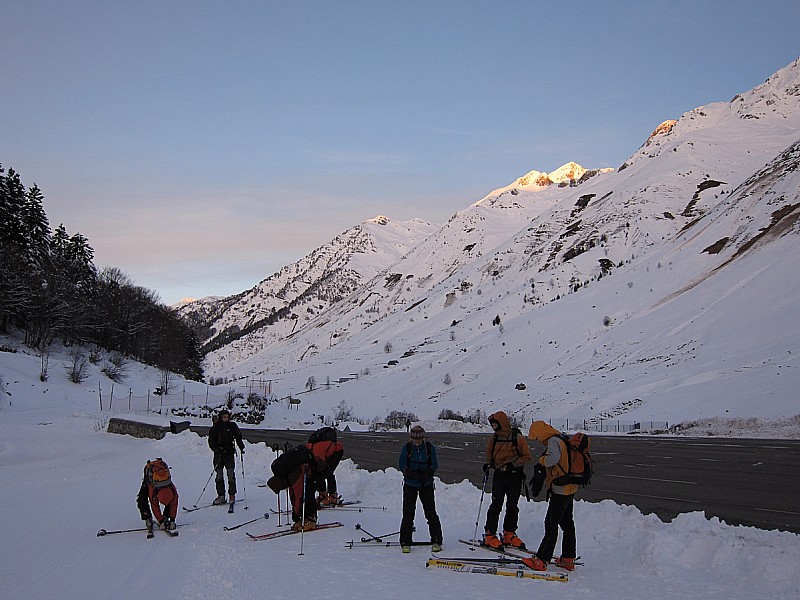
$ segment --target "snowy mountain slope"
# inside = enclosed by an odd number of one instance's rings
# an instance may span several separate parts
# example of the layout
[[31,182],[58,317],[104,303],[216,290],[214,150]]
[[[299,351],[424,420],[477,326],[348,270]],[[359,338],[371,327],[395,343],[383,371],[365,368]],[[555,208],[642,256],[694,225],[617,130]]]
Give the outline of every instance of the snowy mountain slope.
[[[550,189],[538,185],[533,188],[538,193],[522,193],[512,186],[495,191],[466,209],[457,213],[441,228],[412,249],[390,268],[377,272],[373,279],[362,286],[366,292],[353,300],[358,320],[336,318],[330,326],[327,345],[374,321],[392,307],[414,304],[426,295],[431,285],[445,279],[506,239],[509,231],[514,231],[553,205],[566,191],[555,186]],[[266,334],[261,330],[255,331],[233,344],[211,352],[206,359],[210,370],[226,372],[244,356],[252,355],[253,347],[263,347],[270,342],[278,344],[282,341],[281,335],[293,335],[294,329],[273,329]],[[588,172],[581,167],[570,162],[570,172],[556,174],[558,181],[568,181],[570,173],[580,177]],[[320,322],[331,324],[328,314],[339,314],[331,309],[327,312],[312,327],[321,327]],[[312,325],[311,317],[307,314],[298,329]],[[341,298],[355,289],[341,287]]]
[[[800,307],[791,292],[797,281],[793,266],[798,258],[796,144],[800,130],[800,62],[796,61],[753,90],[726,102],[699,108],[658,129],[616,173],[598,172],[576,184],[543,186],[538,175],[499,190],[460,213],[401,260],[325,312],[306,322],[286,339],[248,354],[209,355],[209,371],[268,374],[278,380],[276,389],[302,390],[311,375],[319,382],[359,373],[359,384],[308,394],[323,410],[347,397],[369,415],[403,407],[434,417],[443,407],[461,411],[502,407],[528,415],[600,417],[625,414],[631,417],[681,419],[705,415],[702,402],[707,394],[725,394],[733,414],[746,415],[755,398],[769,403],[766,414],[794,414],[791,389],[797,386],[798,332],[786,324],[798,322]],[[527,383],[524,392],[513,389],[517,382]]]
[[417,219],[406,222],[395,221],[383,216],[378,216],[351,228],[297,262],[287,266],[249,290],[231,297],[201,299],[178,307],[178,311],[204,333],[203,339],[210,348],[231,344],[234,349],[243,346],[236,341],[244,332],[258,330],[258,344],[264,344],[264,340],[281,339],[295,328],[299,322],[335,303],[377,272],[400,259],[409,250],[439,227]]

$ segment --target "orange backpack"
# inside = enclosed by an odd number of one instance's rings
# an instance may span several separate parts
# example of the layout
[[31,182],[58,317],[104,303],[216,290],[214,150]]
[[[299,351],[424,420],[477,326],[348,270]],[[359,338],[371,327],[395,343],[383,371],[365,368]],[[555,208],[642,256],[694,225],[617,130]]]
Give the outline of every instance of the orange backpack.
[[152,461],[148,461],[145,469],[149,482],[157,489],[171,485],[171,475],[169,467],[163,459],[159,457]]
[[564,434],[558,436],[564,443],[567,449],[567,462],[569,466],[568,472],[558,477],[553,479],[552,484],[560,486],[574,484],[586,486],[590,483],[594,470],[594,462],[589,452],[590,444],[590,439],[588,435],[578,432],[571,436]]

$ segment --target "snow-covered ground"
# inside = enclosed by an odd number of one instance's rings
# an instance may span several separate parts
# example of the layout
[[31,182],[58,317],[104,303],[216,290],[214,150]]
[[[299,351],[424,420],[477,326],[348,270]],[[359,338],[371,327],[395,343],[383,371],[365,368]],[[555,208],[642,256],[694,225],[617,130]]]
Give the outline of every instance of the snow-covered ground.
[[[4,482],[0,516],[5,527],[0,555],[0,598],[61,599],[141,598],[153,596],[190,599],[249,598],[292,599],[307,597],[359,599],[421,597],[445,598],[504,595],[605,599],[640,598],[796,598],[800,583],[800,535],[727,525],[700,512],[682,515],[669,523],[612,501],[576,504],[578,550],[584,563],[566,584],[426,569],[427,549],[418,546],[407,556],[394,547],[347,548],[346,543],[363,535],[356,525],[378,536],[399,530],[402,476],[396,469],[369,473],[345,459],[336,473],[342,495],[362,501],[363,511],[335,509],[320,513],[321,521],[340,520],[344,527],[304,535],[302,551],[300,536],[254,542],[244,534],[270,532],[278,527],[278,515],[262,518],[277,506],[274,493],[257,485],[268,478],[274,453],[263,444],[246,446],[242,495],[246,499],[233,515],[215,507],[177,515],[181,534],[176,540],[160,534],[148,541],[141,532],[96,537],[98,531],[141,527],[135,501],[144,462],[159,455],[170,463],[183,506],[212,500],[213,484],[198,498],[211,472],[211,458],[205,440],[188,431],[156,441],[106,433],[107,414],[100,413],[96,393],[100,375],[93,366],[85,384],[68,384],[63,369],[64,355],[51,356],[48,382],[38,381],[38,358],[21,353],[0,352],[0,479]],[[471,551],[456,540],[473,536],[477,516],[482,525],[488,504],[478,488],[466,481],[449,485],[437,483],[437,507],[445,530],[444,556],[465,556]],[[539,544],[546,503],[522,501],[519,534],[531,547]],[[155,371],[131,364],[128,384],[148,387],[158,381]],[[416,540],[426,540],[427,528],[419,507]],[[223,529],[261,516],[259,521],[233,531]],[[786,437],[799,426],[795,418]]]

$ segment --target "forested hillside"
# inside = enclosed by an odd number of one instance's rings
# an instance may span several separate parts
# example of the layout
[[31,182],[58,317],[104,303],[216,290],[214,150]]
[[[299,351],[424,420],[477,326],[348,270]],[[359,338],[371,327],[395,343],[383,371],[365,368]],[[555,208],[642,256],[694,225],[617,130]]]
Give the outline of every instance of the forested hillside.
[[52,343],[95,345],[192,379],[202,378],[201,360],[193,332],[172,309],[161,303],[155,292],[137,285],[119,268],[108,267],[99,270],[93,263],[94,252],[87,238],[79,233],[70,235],[62,223],[52,231],[43,206],[44,194],[35,184],[26,189],[19,174],[10,168],[6,171],[0,164],[0,333],[15,328],[22,332],[27,345],[45,354]]

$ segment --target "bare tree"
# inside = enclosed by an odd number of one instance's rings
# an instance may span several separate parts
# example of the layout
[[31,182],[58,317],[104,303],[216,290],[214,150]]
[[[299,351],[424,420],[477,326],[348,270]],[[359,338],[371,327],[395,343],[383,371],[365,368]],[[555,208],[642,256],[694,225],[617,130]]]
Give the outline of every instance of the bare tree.
[[86,355],[82,352],[74,349],[69,355],[69,361],[66,367],[67,374],[69,381],[77,384],[82,383],[88,378],[88,360]]

